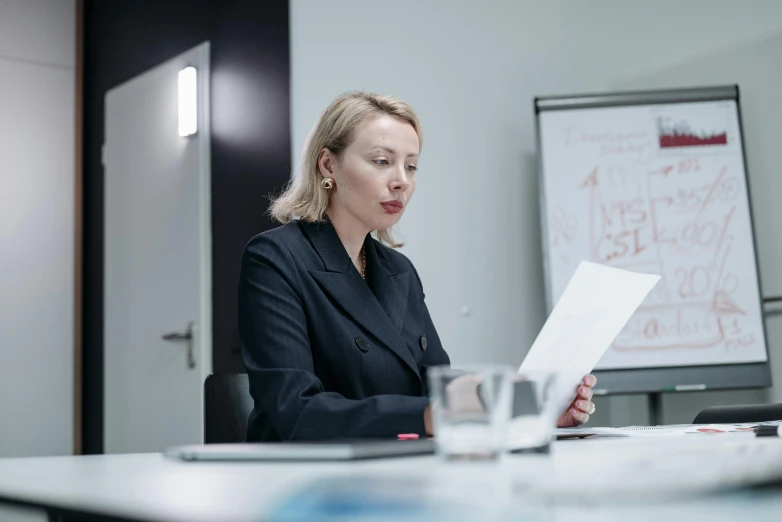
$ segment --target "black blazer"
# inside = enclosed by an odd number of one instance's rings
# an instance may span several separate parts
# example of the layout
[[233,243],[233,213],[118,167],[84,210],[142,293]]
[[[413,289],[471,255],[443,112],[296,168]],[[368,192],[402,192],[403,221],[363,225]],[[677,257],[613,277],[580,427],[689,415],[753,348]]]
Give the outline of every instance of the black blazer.
[[248,441],[275,441],[347,438],[395,438],[398,433],[425,434],[423,415],[428,399],[426,368],[433,365],[450,364],[428,313],[420,278],[408,258],[368,236],[366,242],[366,281],[361,278],[330,222],[313,223],[293,222],[254,237],[246,246],[242,260],[238,291],[239,323],[243,357],[255,406],[248,423]]

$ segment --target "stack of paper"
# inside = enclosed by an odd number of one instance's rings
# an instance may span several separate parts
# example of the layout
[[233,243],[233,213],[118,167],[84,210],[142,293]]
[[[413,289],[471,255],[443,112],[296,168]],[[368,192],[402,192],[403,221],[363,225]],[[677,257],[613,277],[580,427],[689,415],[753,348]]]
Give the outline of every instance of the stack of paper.
[[654,437],[676,435],[713,435],[739,433],[752,433],[758,425],[780,425],[782,421],[770,421],[765,422],[730,424],[690,424],[647,426],[632,426],[615,428],[605,427],[588,427],[560,428],[555,432],[559,438],[582,437]]

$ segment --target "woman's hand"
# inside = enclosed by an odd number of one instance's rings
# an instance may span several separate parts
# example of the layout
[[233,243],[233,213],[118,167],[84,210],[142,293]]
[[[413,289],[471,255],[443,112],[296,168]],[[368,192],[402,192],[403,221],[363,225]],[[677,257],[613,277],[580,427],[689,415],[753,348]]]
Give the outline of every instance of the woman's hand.
[[434,430],[433,426],[431,408],[431,404],[426,406],[424,413],[424,418],[425,432],[427,436],[434,436]]
[[[444,392],[447,398],[449,408],[460,413],[485,413],[486,409],[479,396],[478,388],[483,378],[479,375],[466,374],[456,378],[446,385]],[[424,414],[424,422],[427,435],[431,436],[435,433],[432,420],[432,403],[426,407]]]
[[578,387],[576,397],[565,412],[561,415],[557,422],[557,426],[561,428],[577,426],[586,423],[589,419],[590,414],[594,413],[595,409],[595,405],[591,400],[593,393],[592,389],[596,383],[596,378],[592,375],[588,375],[582,380],[583,384]]

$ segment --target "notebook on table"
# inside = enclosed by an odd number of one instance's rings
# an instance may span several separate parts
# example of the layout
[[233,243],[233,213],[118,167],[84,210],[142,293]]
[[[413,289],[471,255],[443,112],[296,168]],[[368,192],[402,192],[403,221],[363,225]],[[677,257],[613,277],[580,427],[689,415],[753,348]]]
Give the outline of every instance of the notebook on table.
[[429,439],[417,440],[359,440],[289,443],[247,443],[188,445],[170,447],[164,451],[164,457],[172,459],[186,461],[343,461],[410,456],[429,455],[435,452],[434,441]]

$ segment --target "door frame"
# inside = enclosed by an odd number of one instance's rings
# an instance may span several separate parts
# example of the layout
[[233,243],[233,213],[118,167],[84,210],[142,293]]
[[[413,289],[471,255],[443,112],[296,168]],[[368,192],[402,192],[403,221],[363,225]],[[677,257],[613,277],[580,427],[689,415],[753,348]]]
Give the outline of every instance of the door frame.
[[74,357],[73,386],[73,455],[83,454],[83,337],[82,333],[83,323],[83,272],[84,224],[83,220],[84,208],[84,163],[83,159],[84,135],[84,109],[83,105],[84,77],[84,52],[83,48],[84,36],[84,0],[76,0],[75,9],[75,92],[74,187],[74,254],[73,353]]
[[[207,40],[194,48],[199,58],[200,65],[203,70],[198,72],[198,132],[192,137],[200,141],[199,176],[200,189],[199,214],[201,221],[199,225],[201,252],[199,331],[197,337],[199,342],[201,386],[201,406],[203,412],[203,383],[212,372],[213,362],[213,343],[212,254],[212,212],[211,189],[212,184],[211,141],[212,134],[210,117],[211,109],[211,42]],[[203,414],[201,418],[203,424]]]

